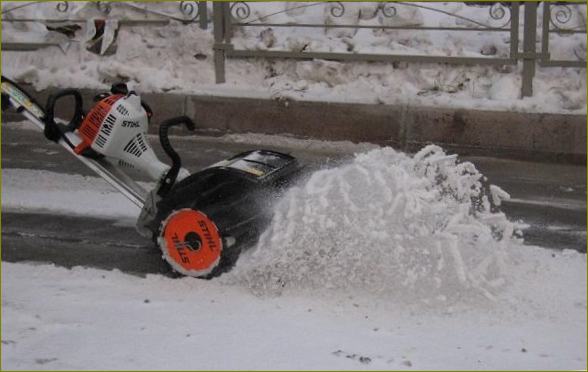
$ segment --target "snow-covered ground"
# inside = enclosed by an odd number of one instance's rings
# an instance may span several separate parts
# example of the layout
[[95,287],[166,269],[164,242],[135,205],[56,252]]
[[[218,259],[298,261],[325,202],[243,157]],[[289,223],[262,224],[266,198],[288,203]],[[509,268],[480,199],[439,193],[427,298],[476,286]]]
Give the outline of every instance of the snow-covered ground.
[[[83,25],[72,41],[62,34],[48,31],[42,23],[3,23],[3,41],[50,41],[60,43],[63,49],[52,47],[33,52],[2,52],[2,71],[7,76],[34,84],[39,90],[48,86],[104,88],[115,81],[127,80],[141,91],[205,94],[273,98],[438,106],[519,111],[586,113],[586,69],[568,68],[538,68],[534,82],[534,96],[520,100],[521,66],[500,67],[393,63],[343,63],[319,60],[305,61],[227,60],[227,83],[214,85],[213,44],[212,30],[200,30],[196,24],[184,25],[173,20],[170,25],[159,27],[119,27],[116,54],[100,56],[86,51],[87,26]],[[352,53],[405,54],[504,58],[508,56],[510,45],[508,32],[455,32],[437,31],[349,29],[244,27],[236,30],[233,40],[236,48],[271,50],[348,52]],[[457,15],[453,17],[426,9],[397,5],[397,16],[388,18],[377,10],[377,3],[346,3],[343,17],[333,17],[331,11],[337,12],[337,4],[312,4],[295,2],[251,3],[251,12],[245,23],[276,13],[261,20],[274,23],[316,23],[399,26],[454,27],[480,26],[464,19],[499,28],[508,21],[508,9],[504,18],[494,20],[487,7],[471,7],[459,2],[418,4]],[[92,18],[104,16],[92,5],[71,2],[68,13],[56,12],[55,2],[44,2],[8,13],[5,17],[26,18]],[[553,59],[586,60],[586,34],[555,35],[551,35],[550,50]],[[571,5],[571,17],[565,28],[586,28],[585,5]],[[142,13],[127,5],[112,5],[111,19],[144,18]],[[150,9],[177,15],[177,3],[144,5]],[[15,6],[15,2],[3,2],[3,10]],[[537,23],[542,26],[541,6]],[[109,35],[114,36],[114,22]]]
[[64,369],[75,370],[130,369],[191,370],[224,369],[354,369],[446,369],[569,370],[586,368],[586,337],[585,256],[571,252],[558,253],[531,247],[518,247],[521,258],[512,275],[517,279],[498,301],[482,306],[459,310],[436,306],[409,310],[397,304],[363,296],[356,292],[333,293],[301,292],[272,297],[256,296],[245,286],[192,279],[171,279],[158,276],[136,277],[120,273],[81,268],[70,270],[44,265],[2,263],[2,272],[2,368],[7,369]]
[[[2,172],[2,211],[28,211],[61,213],[73,215],[82,215],[107,218],[121,218],[136,219],[140,211],[138,207],[128,202],[123,195],[119,193],[104,181],[96,177],[88,177],[77,175],[65,175],[53,172],[40,170],[10,169],[4,168]],[[68,199],[72,202],[63,202]]]
[[[314,172],[288,191],[276,205],[274,218],[256,246],[242,255],[233,271],[210,281],[189,278],[175,279],[154,275],[141,278],[114,271],[79,268],[69,270],[45,264],[2,264],[2,368],[11,369],[445,369],[586,369],[586,255],[571,251],[550,250],[521,244],[519,226],[490,205],[509,196],[497,187],[482,187],[483,176],[469,163],[462,163],[433,145],[411,156],[384,147],[362,152],[346,163]],[[70,212],[114,218],[132,217],[137,210],[128,202],[116,198],[101,180],[34,170],[3,169],[3,210]],[[27,201],[35,192],[49,197]]]

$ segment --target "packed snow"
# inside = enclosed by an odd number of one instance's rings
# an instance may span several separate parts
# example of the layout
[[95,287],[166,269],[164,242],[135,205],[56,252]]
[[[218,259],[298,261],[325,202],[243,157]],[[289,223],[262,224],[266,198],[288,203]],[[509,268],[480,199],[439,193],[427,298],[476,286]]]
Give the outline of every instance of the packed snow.
[[[31,83],[39,90],[51,86],[103,89],[115,81],[126,80],[143,92],[162,92],[253,97],[273,99],[290,99],[474,108],[516,111],[586,113],[586,69],[572,68],[538,68],[534,82],[534,96],[519,100],[522,65],[502,67],[431,64],[338,62],[321,60],[304,61],[233,59],[227,60],[227,83],[218,85],[214,83],[212,24],[206,31],[196,25],[172,21],[166,26],[126,26],[112,21],[107,31],[116,46],[116,54],[96,55],[86,50],[86,42],[93,28],[84,23],[72,39],[58,32],[50,31],[41,23],[3,23],[3,41],[48,41],[61,45],[32,52],[3,52],[2,65],[3,73],[15,79]],[[318,28],[242,27],[235,30],[233,41],[236,48],[296,51],[427,55],[507,58],[510,49],[509,32],[458,32],[403,30]],[[339,5],[323,3],[276,2],[250,4],[251,12],[244,22],[300,23],[443,27],[502,26],[508,21],[509,11],[503,8],[506,17],[495,20],[487,7],[468,6],[461,2],[417,3],[420,7],[396,5],[396,17],[386,17],[376,3],[346,3],[343,17],[333,17]],[[71,2],[69,12],[59,13],[52,2],[44,2],[7,13],[6,18],[94,19],[105,16],[88,2]],[[575,61],[586,61],[586,34],[552,34],[550,44],[551,58]],[[154,3],[139,5],[135,3],[116,3],[109,14],[110,19],[153,18],[136,9],[138,5],[177,16],[177,3]],[[565,28],[581,29],[586,27],[585,5],[570,5],[571,17]],[[11,9],[17,2],[3,2],[3,9]],[[542,25],[541,6],[537,22]],[[431,9],[454,14],[456,18]]]
[[115,271],[110,272],[83,268],[66,269],[45,265],[3,263],[2,278],[3,293],[2,364],[4,369],[96,370],[121,369],[148,370],[211,369],[310,369],[351,370],[378,369],[400,370],[445,369],[569,370],[586,368],[586,256],[573,252],[551,252],[545,249],[522,246],[517,248],[521,258],[513,269],[514,284],[493,305],[458,311],[434,306],[428,311],[407,310],[394,302],[384,302],[376,297],[367,299],[352,291],[327,297],[308,292],[268,298],[255,296],[247,287],[187,278],[173,279],[151,275],[141,279]]
[[78,175],[65,175],[49,171],[3,168],[2,173],[2,210],[14,212],[23,211],[49,212],[100,217],[137,219],[140,211],[138,207],[128,201],[123,195],[119,193],[103,180],[98,178]]
[[[244,253],[232,271],[210,281],[189,278],[173,279],[151,274],[144,278],[117,272],[83,268],[65,269],[45,264],[2,264],[3,369],[465,369],[582,369],[586,367],[586,255],[573,251],[559,251],[523,245],[517,225],[495,208],[508,192],[488,184],[471,163],[464,162],[432,145],[411,156],[382,147],[359,153],[350,161],[313,172],[287,191],[276,205],[274,218],[256,246]],[[81,209],[77,202],[83,199],[88,212],[114,218],[130,214],[132,203],[119,200],[95,179],[33,170],[3,169],[3,210],[49,210],[56,214]],[[49,191],[53,202],[25,201],[36,192]],[[79,187],[103,196],[97,199],[71,190]],[[61,194],[51,192],[64,187]]]

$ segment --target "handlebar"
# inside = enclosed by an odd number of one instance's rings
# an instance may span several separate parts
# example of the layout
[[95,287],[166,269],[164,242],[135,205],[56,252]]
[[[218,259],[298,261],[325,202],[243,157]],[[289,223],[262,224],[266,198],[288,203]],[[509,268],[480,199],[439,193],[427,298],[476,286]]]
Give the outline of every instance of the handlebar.
[[72,131],[78,128],[82,121],[84,115],[83,110],[83,101],[80,92],[74,89],[65,89],[53,94],[48,98],[45,110],[45,115],[44,120],[45,124],[44,133],[47,138],[52,141],[57,142],[62,138],[65,138],[62,131],[55,122],[54,117],[54,113],[56,102],[63,97],[73,96],[75,100],[75,109],[73,117],[67,125],[67,130]]
[[162,181],[157,194],[163,197],[170,191],[176,180],[181,166],[181,158],[173,148],[169,140],[168,133],[170,127],[185,124],[188,130],[192,131],[195,129],[195,125],[189,117],[185,116],[181,116],[166,120],[160,124],[159,133],[160,144],[165,152],[170,158],[172,161],[172,165]]

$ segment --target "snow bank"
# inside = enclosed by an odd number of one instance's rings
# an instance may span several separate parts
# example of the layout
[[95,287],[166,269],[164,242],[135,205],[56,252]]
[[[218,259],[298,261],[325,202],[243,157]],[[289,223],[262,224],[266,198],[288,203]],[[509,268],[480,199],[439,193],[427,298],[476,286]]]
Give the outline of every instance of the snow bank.
[[468,302],[480,298],[494,300],[496,292],[505,286],[505,260],[510,249],[518,243],[514,224],[492,207],[509,195],[494,185],[486,191],[482,183],[483,177],[470,162],[458,163],[455,156],[445,154],[441,148],[431,145],[411,157],[387,147],[357,155],[354,160],[345,165],[316,172],[300,185],[289,190],[275,208],[273,221],[253,251],[243,254],[236,267],[224,280],[246,282],[256,292],[262,294],[277,294],[289,289],[331,289],[374,294],[400,301],[426,303]]
[[[60,43],[64,51],[54,47],[32,52],[3,52],[2,69],[7,76],[34,84],[39,89],[54,86],[104,89],[117,80],[127,81],[143,92],[166,92],[239,96],[267,98],[415,105],[540,112],[586,113],[586,69],[538,68],[535,80],[535,96],[519,100],[521,70],[520,66],[452,66],[436,64],[378,63],[276,60],[228,59],[226,69],[227,83],[219,85],[214,84],[213,44],[212,29],[206,30],[172,21],[167,27],[120,27],[116,55],[98,56],[86,51],[84,43],[84,27],[76,35],[73,41],[36,23],[3,23],[3,41],[50,41]],[[236,29],[233,41],[237,48],[296,51],[428,55],[507,58],[510,48],[507,32],[461,32],[372,29],[244,27]],[[430,27],[470,27],[475,25],[461,18],[450,17],[427,9],[398,5],[396,17],[384,17],[376,2],[345,3],[344,17],[334,17],[339,4],[277,2],[273,3],[249,3],[252,14],[243,22],[250,22],[263,16],[262,21],[280,23],[351,24],[377,26],[420,25]],[[6,16],[37,18],[100,17],[93,3],[80,2],[70,4],[75,10],[69,13],[57,14],[53,3],[40,4],[16,10]],[[553,35],[550,46],[552,59],[583,60],[586,54],[585,34]],[[494,21],[486,7],[473,7],[460,3],[416,3],[422,6],[470,18],[477,22],[495,27],[503,26],[509,17]],[[113,6],[112,18],[140,18],[144,15],[127,4]],[[585,16],[582,5],[574,5],[568,27],[585,27]],[[151,3],[148,8],[174,13],[177,3]],[[4,7],[8,8],[19,3],[3,2]],[[539,13],[538,21],[539,27],[543,19]]]

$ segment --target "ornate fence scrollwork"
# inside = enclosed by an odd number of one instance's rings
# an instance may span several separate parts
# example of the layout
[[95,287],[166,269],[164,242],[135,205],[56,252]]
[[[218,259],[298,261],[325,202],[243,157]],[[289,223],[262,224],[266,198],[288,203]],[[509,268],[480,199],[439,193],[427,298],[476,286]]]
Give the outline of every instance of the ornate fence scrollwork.
[[[398,2],[381,2],[377,5],[376,12],[381,13],[384,17],[389,18],[398,16],[398,6],[412,7],[443,14],[469,23],[478,26],[480,30],[493,31],[509,31],[505,27],[509,25],[512,17],[511,6],[507,6],[501,3],[487,3],[492,5],[489,10],[490,16],[493,20],[500,20],[505,18],[507,13],[511,16],[505,23],[498,27],[482,23],[470,18],[425,5],[408,2],[396,1]],[[288,12],[288,10],[284,10],[268,14],[249,20],[251,13],[251,9],[247,2],[241,1],[239,2],[233,2],[229,4],[230,13],[234,21],[232,25],[240,27],[246,26],[261,27],[269,26],[282,27],[325,27],[325,24],[297,24],[293,23],[283,24],[277,24],[264,21],[276,15]],[[328,6],[327,10],[332,18],[341,18],[345,15],[347,10],[344,2],[336,1],[329,1],[327,2],[321,2],[311,3],[290,8],[290,10],[312,7],[323,6]],[[385,26],[365,26],[337,24],[337,27],[386,29],[396,29],[403,27]],[[431,28],[422,27],[422,29],[439,29],[461,31],[471,31],[476,29],[471,27]]]
[[[489,9],[489,14],[492,19],[498,21],[505,19],[508,12],[508,18],[499,28],[505,27],[511,23],[512,17],[512,6],[506,7],[501,3],[494,3]],[[517,6],[519,5],[514,5]]]
[[67,1],[59,1],[55,6],[57,12],[62,13],[66,13],[69,9],[69,2]]
[[560,31],[565,29],[565,25],[569,23],[573,16],[573,12],[570,6],[566,4],[557,4],[553,5],[550,5],[551,11],[550,23],[554,28],[556,30]]
[[[154,19],[134,19],[131,17],[121,19],[121,24],[128,23],[132,24],[136,23],[147,24],[151,22],[161,24],[162,19],[179,21],[185,23],[189,23],[201,21],[201,18],[206,17],[206,11],[201,11],[206,9],[206,2],[192,1],[183,1],[179,2],[178,11],[179,15],[171,14],[149,8],[150,3],[144,3],[142,6],[132,2],[123,2],[95,1],[81,6],[93,6],[105,17],[112,16],[114,8],[129,8],[147,15],[155,16]],[[54,6],[57,13],[62,14],[66,14],[79,7],[72,7],[69,1],[57,1]],[[52,22],[63,21],[63,19],[54,19],[6,18],[2,17],[2,21],[9,22]],[[20,9],[41,4],[52,4],[45,1],[37,1],[11,7],[2,11],[3,16]],[[68,21],[76,23],[84,23],[86,19],[68,18]]]
[[398,12],[398,11],[394,3],[386,2],[378,4],[378,11],[385,17],[391,18],[397,16]]
[[[576,59],[575,61],[569,60],[553,59],[550,52],[550,36],[554,34],[561,35],[570,35],[580,33],[586,33],[586,20],[584,19],[581,25],[570,21],[575,18],[573,7],[586,6],[586,4],[576,3],[567,3],[559,2],[552,4],[544,1],[543,6],[542,44],[539,62],[542,67],[575,67],[586,68],[585,53],[585,45],[583,51],[580,51],[581,48],[574,49],[572,52]],[[580,11],[576,8],[577,13],[576,17],[581,16]]]
[[199,18],[200,14],[200,9],[198,6],[196,1],[181,1],[179,5],[179,10],[182,15],[186,17],[186,21],[190,22],[195,21]]
[[504,6],[500,3],[495,3],[490,6],[489,10],[489,14],[492,19],[496,20],[500,20],[504,18],[506,14],[506,11]]
[[338,18],[342,17],[345,13],[345,7],[343,3],[341,2],[331,2],[328,4],[331,4],[330,7],[329,11],[332,17]]
[[241,21],[245,20],[250,17],[251,13],[251,10],[249,5],[245,2],[240,1],[242,2],[235,2],[230,5],[230,13],[232,17],[236,20]]

